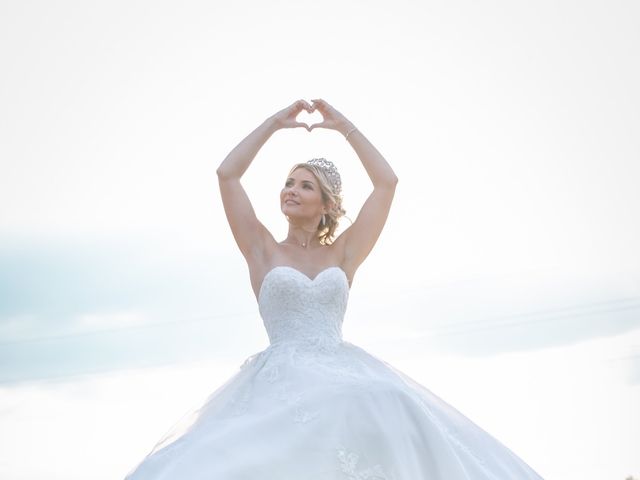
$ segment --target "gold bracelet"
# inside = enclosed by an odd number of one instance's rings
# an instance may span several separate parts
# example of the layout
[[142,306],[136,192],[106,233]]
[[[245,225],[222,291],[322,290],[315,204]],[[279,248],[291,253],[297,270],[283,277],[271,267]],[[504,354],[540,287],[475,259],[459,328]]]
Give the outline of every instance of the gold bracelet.
[[354,127],[346,133],[345,138],[346,139],[348,139],[348,136],[354,131],[358,129],[355,127]]

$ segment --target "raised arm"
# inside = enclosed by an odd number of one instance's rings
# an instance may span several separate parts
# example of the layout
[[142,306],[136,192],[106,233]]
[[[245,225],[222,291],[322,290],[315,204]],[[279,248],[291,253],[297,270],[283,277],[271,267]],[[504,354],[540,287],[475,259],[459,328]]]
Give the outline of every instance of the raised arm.
[[380,153],[358,129],[343,115],[325,101],[321,99],[315,99],[312,104],[312,109],[320,112],[323,117],[323,122],[311,126],[310,131],[314,128],[327,128],[336,130],[345,135],[347,140],[353,148],[363,165],[373,185],[373,190],[365,202],[353,224],[340,235],[334,243],[337,247],[340,243],[344,253],[344,267],[353,273],[368,255],[377,241],[386,221],[394,195],[398,179],[391,167]]
[[297,115],[303,110],[311,111],[311,107],[305,100],[298,100],[288,107],[271,116],[239,143],[227,156],[217,169],[220,191],[226,215],[231,229],[237,244],[250,266],[262,260],[266,243],[272,238],[269,232],[257,218],[254,210],[240,180],[260,149],[275,131],[284,128],[304,127],[309,129],[308,125],[296,121]]

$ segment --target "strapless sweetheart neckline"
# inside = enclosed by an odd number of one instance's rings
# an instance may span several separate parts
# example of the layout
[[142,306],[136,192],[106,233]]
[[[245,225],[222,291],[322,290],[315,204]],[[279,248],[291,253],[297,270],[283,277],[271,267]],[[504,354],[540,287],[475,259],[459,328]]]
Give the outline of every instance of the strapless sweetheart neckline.
[[325,273],[334,269],[339,270],[343,275],[349,286],[348,276],[345,271],[339,266],[330,266],[324,269],[319,272],[312,278],[303,272],[294,267],[286,265],[279,265],[270,269],[265,275],[260,286],[257,298],[259,302],[265,282],[270,275],[274,272],[279,269],[287,269],[297,273],[298,274],[309,282],[313,283],[321,276]]

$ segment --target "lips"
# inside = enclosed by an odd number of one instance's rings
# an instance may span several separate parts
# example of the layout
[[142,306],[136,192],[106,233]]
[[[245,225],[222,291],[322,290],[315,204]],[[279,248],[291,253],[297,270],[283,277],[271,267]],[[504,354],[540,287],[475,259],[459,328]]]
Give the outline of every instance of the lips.
[[299,202],[297,202],[291,199],[287,199],[286,201],[285,199],[285,204],[288,204],[299,205]]

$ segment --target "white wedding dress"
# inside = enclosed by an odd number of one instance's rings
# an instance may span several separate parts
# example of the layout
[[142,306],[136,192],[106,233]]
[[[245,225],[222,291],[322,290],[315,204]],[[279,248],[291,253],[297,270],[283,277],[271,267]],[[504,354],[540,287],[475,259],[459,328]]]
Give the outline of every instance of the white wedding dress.
[[345,273],[338,267],[327,268],[312,279],[292,267],[278,265],[265,276],[258,297],[259,309],[270,340],[269,347],[247,359],[238,372],[214,392],[186,424],[176,428],[128,475],[127,480],[532,480],[542,478],[511,451],[427,389],[388,364],[342,338],[341,327],[347,305],[349,286]]

